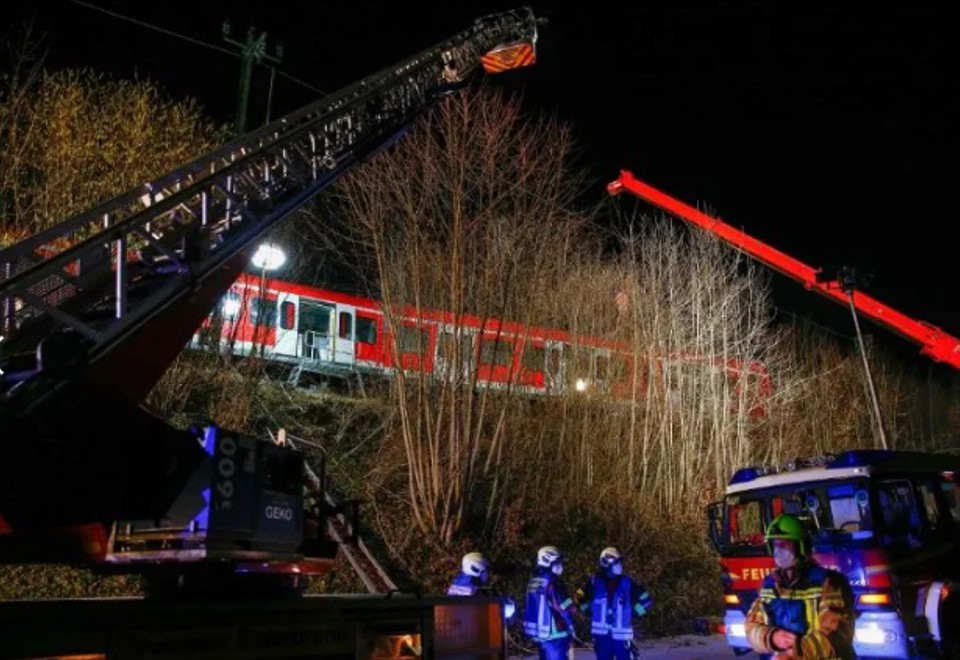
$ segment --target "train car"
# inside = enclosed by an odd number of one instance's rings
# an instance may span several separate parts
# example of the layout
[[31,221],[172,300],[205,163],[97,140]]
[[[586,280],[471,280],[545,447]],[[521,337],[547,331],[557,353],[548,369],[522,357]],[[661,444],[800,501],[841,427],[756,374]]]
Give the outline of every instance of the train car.
[[773,382],[765,365],[758,361],[744,362],[731,358],[677,354],[644,356],[640,362],[628,345],[590,336],[467,315],[456,318],[449,312],[408,308],[388,314],[377,300],[252,274],[241,276],[193,339],[191,346],[217,344],[230,354],[259,356],[270,364],[288,366],[288,381],[295,385],[310,377],[331,380],[394,376],[398,371],[428,374],[440,379],[533,395],[555,395],[572,392],[587,396],[607,396],[616,400],[629,400],[651,393],[656,382],[668,389],[683,379],[671,377],[690,370],[721,372],[726,377],[734,408],[746,401],[752,416],[764,416],[766,400],[773,394]]

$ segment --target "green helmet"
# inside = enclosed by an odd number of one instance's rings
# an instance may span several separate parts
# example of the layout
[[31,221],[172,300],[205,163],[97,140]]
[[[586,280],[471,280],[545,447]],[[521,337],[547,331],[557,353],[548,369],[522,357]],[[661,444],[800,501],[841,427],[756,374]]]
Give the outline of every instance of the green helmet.
[[794,516],[787,514],[781,514],[772,520],[767,527],[765,535],[765,540],[771,553],[773,552],[772,541],[776,539],[792,540],[798,544],[800,556],[806,556],[808,547],[808,535],[804,526],[800,520]]

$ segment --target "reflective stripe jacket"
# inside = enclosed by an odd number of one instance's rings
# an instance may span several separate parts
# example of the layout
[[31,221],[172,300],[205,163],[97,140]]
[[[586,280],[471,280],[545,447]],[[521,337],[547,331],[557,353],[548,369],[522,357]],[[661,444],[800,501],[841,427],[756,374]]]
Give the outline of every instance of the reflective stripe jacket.
[[567,637],[572,627],[573,601],[567,594],[564,584],[549,568],[538,567],[528,584],[524,613],[524,630],[527,635],[535,640],[542,641]]
[[614,640],[631,640],[635,637],[631,619],[634,613],[640,616],[645,615],[652,606],[652,600],[646,588],[624,575],[607,577],[604,573],[597,573],[577,592],[576,597],[582,611],[591,610],[591,631],[594,636],[609,634]]
[[454,579],[447,591],[447,595],[454,596],[473,596],[480,592],[482,585],[478,577],[465,574],[461,571]]
[[745,625],[747,640],[758,654],[772,654],[784,649],[775,649],[772,640],[774,632],[779,628],[797,634],[797,642],[794,654],[806,660],[850,660],[855,657],[853,646],[855,617],[852,592],[848,581],[844,576],[808,561],[795,568],[796,577],[790,582],[782,569],[777,569],[765,578],[759,595],[748,612]]

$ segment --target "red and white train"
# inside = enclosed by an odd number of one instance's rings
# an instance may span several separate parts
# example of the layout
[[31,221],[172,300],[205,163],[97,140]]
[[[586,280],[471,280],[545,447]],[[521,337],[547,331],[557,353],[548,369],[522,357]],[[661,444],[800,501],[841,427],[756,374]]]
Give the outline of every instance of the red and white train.
[[[195,347],[218,331],[221,346],[238,355],[256,354],[271,363],[290,365],[290,382],[296,384],[305,373],[331,379],[393,375],[398,370],[474,380],[477,385],[533,394],[554,395],[569,392],[604,395],[625,400],[654,392],[659,384],[664,391],[682,380],[680,373],[693,378],[696,369],[723,370],[734,402],[748,401],[750,415],[764,415],[764,404],[774,390],[770,375],[763,362],[688,355],[658,355],[644,358],[646,364],[636,365],[633,352],[625,345],[593,337],[491,319],[464,316],[458,320],[449,312],[407,310],[395,316],[396,334],[379,302],[372,299],[244,273],[224,298],[218,312],[210,317],[191,342]],[[675,377],[665,377],[669,369]]]

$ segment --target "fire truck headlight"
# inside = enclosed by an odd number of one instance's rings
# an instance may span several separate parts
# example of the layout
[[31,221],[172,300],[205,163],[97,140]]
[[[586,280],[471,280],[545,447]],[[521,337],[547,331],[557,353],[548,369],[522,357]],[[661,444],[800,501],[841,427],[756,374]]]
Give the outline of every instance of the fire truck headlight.
[[727,629],[727,634],[732,637],[746,637],[744,624],[730,624]]
[[894,631],[889,631],[882,628],[876,623],[871,622],[860,625],[857,625],[855,632],[855,640],[861,644],[872,645],[881,645],[891,643],[897,641],[897,633]]
[[514,613],[517,611],[517,604],[513,602],[513,600],[508,599],[506,603],[503,604],[503,618],[508,621],[513,618]]

